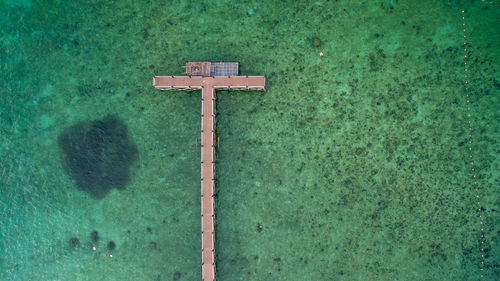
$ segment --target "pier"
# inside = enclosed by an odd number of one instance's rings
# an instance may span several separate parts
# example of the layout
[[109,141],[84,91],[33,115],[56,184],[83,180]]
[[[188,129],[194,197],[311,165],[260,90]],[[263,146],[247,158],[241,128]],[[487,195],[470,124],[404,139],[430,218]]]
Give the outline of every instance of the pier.
[[215,237],[214,232],[215,210],[214,199],[215,175],[215,134],[214,130],[215,112],[216,89],[237,90],[265,90],[265,76],[238,76],[239,62],[215,62],[202,61],[198,62],[186,62],[186,76],[154,76],[153,81],[153,87],[160,90],[196,90],[201,89],[202,94],[201,103],[201,210],[202,260],[202,281],[214,281],[216,272],[215,265]]

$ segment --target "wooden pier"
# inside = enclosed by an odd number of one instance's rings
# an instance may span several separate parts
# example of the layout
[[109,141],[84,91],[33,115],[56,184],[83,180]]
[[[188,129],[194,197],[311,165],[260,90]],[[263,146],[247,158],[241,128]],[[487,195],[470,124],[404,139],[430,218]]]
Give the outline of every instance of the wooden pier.
[[214,135],[215,107],[215,89],[244,90],[265,90],[265,76],[230,76],[238,74],[238,62],[220,62],[214,63],[213,62],[186,62],[186,73],[190,76],[155,76],[153,79],[153,85],[156,89],[163,90],[202,90],[201,127],[201,223],[202,245],[202,281],[214,281],[216,272],[215,267],[215,247],[214,224],[215,219],[214,190],[215,155],[214,147],[215,139]]

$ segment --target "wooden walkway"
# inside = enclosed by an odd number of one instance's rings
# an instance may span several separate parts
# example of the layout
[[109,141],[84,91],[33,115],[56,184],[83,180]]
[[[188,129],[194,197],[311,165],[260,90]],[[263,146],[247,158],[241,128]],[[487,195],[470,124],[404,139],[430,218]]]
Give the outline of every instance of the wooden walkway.
[[153,86],[158,89],[163,90],[189,90],[202,89],[201,128],[201,212],[202,222],[201,226],[202,234],[202,281],[215,281],[215,247],[214,224],[215,219],[214,190],[215,155],[214,151],[215,89],[259,90],[265,90],[265,76],[240,76],[218,77],[194,76],[155,76],[153,80]]
[[190,76],[155,76],[153,79],[153,85],[156,89],[163,90],[194,90],[204,88],[212,87],[216,89],[252,90],[265,90],[265,76],[240,76],[218,77]]

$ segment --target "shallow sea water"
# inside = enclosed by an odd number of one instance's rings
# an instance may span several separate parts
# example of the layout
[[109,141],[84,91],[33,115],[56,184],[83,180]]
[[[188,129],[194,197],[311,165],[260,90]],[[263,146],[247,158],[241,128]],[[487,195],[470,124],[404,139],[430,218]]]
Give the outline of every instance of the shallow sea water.
[[[498,1],[223,1],[0,1],[0,280],[201,280],[200,189],[200,92],[160,92],[151,87],[153,75],[182,75],[187,60],[239,61],[241,75],[266,75],[267,92],[217,91],[217,135],[220,141],[216,154],[216,259],[218,280],[499,280],[499,182],[500,42]],[[100,199],[80,190],[65,169],[59,137],[69,127],[115,115],[126,126],[129,140],[137,146],[138,156],[128,170],[130,179],[124,189],[113,189]],[[92,241],[91,232],[98,231],[100,240]],[[108,249],[110,241],[117,247]]]

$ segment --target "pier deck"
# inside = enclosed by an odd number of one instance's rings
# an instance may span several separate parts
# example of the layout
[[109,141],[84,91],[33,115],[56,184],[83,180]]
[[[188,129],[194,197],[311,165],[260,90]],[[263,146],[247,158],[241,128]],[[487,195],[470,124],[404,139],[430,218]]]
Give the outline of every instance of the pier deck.
[[215,90],[220,89],[249,90],[265,90],[265,76],[155,76],[153,79],[153,85],[156,89],[165,90],[193,90],[202,89],[201,128],[201,215],[202,219],[201,223],[202,237],[202,281],[215,281],[215,247],[214,224],[215,217],[214,200],[214,188],[215,156],[214,152]]

